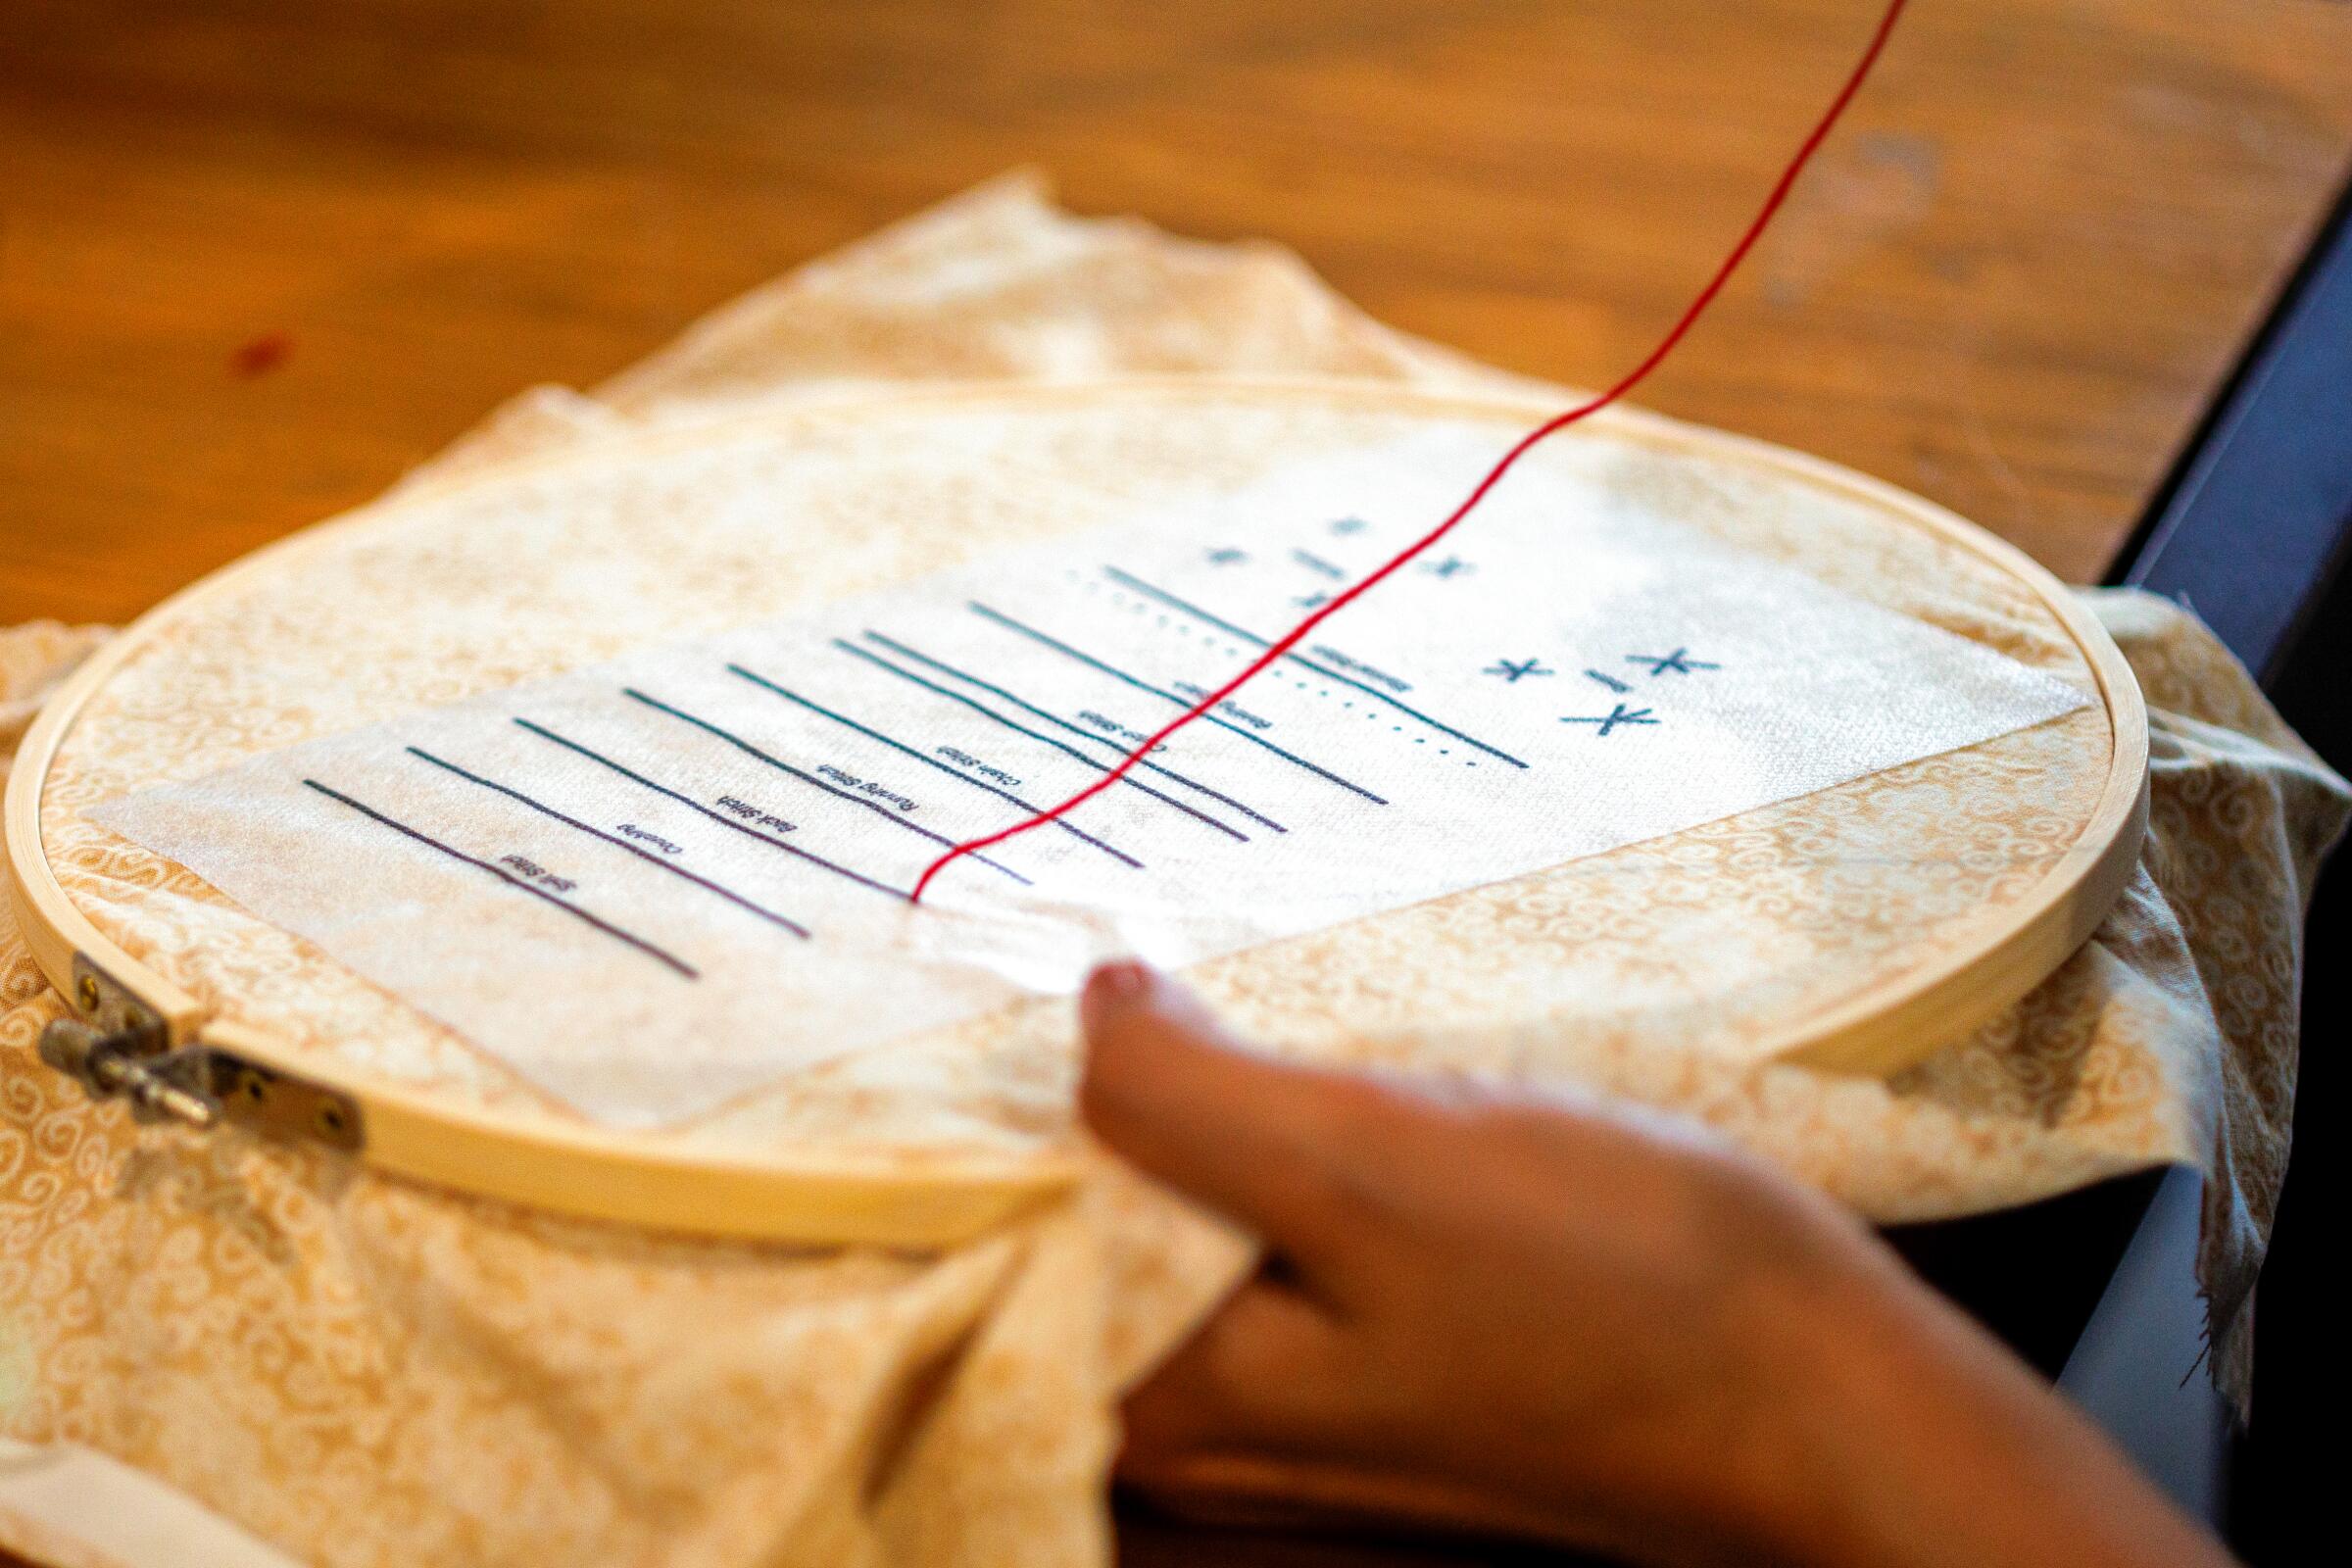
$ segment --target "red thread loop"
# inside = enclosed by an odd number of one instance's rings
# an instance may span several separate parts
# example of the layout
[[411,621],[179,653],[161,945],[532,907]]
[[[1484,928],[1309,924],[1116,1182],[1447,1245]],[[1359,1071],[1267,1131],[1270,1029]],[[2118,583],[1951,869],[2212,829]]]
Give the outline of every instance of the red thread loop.
[[1803,170],[1856,95],[1886,42],[1908,0],[1891,0],[1867,47],[1843,84],[1786,168],[1744,232],[1711,277],[1650,353],[1607,390],[1537,426],[1510,448],[1446,519],[1364,579],[1332,599],[1268,647],[1239,673],[1135,747],[1116,767],[1058,805],[992,834],[956,844],[931,863],[914,885],[910,900],[917,903],[938,872],[957,859],[1052,822],[1118,782],[1165,739],[1204,715],[1312,633],[1317,626],[1427,551],[1459,524],[1531,448],[1552,434],[1611,405],[1648,376],[1678,344],[1719,293],[1768,226]]

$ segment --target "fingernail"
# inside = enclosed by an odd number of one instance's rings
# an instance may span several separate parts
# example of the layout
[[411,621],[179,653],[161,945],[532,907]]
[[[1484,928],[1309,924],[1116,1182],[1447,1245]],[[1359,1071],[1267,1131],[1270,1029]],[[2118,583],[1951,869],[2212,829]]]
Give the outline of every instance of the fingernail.
[[1142,1000],[1150,992],[1153,977],[1149,966],[1137,960],[1120,960],[1099,966],[1090,977],[1081,996],[1081,1017],[1091,1029],[1108,1010],[1130,1005]]

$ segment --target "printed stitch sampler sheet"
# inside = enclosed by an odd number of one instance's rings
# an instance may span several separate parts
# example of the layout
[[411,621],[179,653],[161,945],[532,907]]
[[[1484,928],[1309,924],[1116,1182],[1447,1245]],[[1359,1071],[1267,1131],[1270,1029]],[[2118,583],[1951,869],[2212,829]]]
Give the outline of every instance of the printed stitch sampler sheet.
[[[32,1041],[58,1007],[12,933],[1,932],[0,1412],[13,1439],[94,1447],[153,1475],[302,1561],[523,1563],[573,1557],[661,1564],[1103,1562],[1109,1549],[1103,1493],[1117,1396],[1249,1266],[1247,1240],[1115,1170],[1013,1229],[932,1258],[646,1238],[406,1186],[285,1148],[139,1129],[37,1064]],[[1694,1059],[1602,1062],[1604,1085],[1691,1112],[1884,1220],[2012,1204],[2148,1163],[2196,1162],[2210,1173],[2201,1259],[2224,1388],[2245,1387],[2247,1306],[2284,1159],[2294,1062],[2296,950],[2308,879],[2345,817],[2345,788],[2299,746],[2210,634],[2168,603],[2120,592],[2089,597],[2133,664],[2151,706],[2156,793],[2151,846],[2123,902],[2091,945],[2011,1014],[1888,1085]],[[1446,389],[1527,387],[1370,322],[1278,250],[1185,243],[1130,221],[1070,220],[1028,178],[999,180],[746,297],[593,397],[541,388],[405,483],[413,488],[618,433],[942,380],[1077,380],[1133,373],[1310,373]],[[101,634],[34,626],[0,635],[0,714],[12,745],[39,697]],[[53,1536],[0,1486],[0,1540],[29,1550]],[[945,1367],[906,1434],[887,1430],[892,1411]]]

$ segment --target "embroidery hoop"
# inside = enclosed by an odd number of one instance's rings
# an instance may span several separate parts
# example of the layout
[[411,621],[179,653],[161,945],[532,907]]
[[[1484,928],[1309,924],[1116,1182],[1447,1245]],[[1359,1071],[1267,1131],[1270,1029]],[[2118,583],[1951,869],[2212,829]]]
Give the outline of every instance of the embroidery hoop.
[[[37,964],[87,1023],[125,1042],[129,1064],[167,1068],[221,1105],[228,1119],[321,1142],[397,1175],[568,1213],[666,1230],[832,1244],[938,1246],[977,1234],[1074,1180],[1084,1158],[1076,1153],[862,1157],[834,1151],[712,1151],[665,1134],[629,1133],[475,1104],[218,1017],[218,999],[185,991],[110,937],[60,882],[43,836],[41,802],[80,716],[126,665],[161,647],[169,630],[229,592],[273,585],[294,594],[310,553],[456,497],[564,475],[566,471],[752,439],[821,442],[828,430],[876,421],[910,423],[971,411],[1121,410],[1145,424],[1251,408],[1337,419],[1352,414],[1491,420],[1506,440],[1552,411],[1544,404],[1348,383],[1183,378],[1065,387],[963,387],[825,405],[623,438],[402,492],[292,536],[204,578],[142,617],[78,669],[46,704],[21,750],[5,793],[5,838],[11,898]],[[1749,440],[1623,409],[1556,440],[1611,439],[1722,463],[1867,506],[1893,527],[1923,530],[2022,587],[2075,645],[2098,689],[2109,728],[2105,778],[2071,839],[2021,897],[1981,910],[1931,959],[1877,978],[1773,1032],[1764,1056],[1835,1070],[1885,1074],[1918,1059],[2012,1004],[2074,954],[2114,905],[2138,860],[2147,815],[2147,720],[2135,681],[2114,643],[2063,586],[2020,551],[1926,501],[1829,464]]]

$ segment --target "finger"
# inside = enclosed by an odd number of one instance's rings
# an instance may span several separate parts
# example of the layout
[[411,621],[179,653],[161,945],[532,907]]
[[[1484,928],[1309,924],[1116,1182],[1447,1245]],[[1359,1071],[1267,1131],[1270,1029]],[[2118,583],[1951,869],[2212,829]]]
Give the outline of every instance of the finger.
[[1237,1047],[1188,992],[1139,963],[1108,964],[1091,976],[1079,1008],[1089,1044],[1079,1101],[1088,1123],[1113,1150],[1152,1175],[1236,1219],[1309,1269],[1332,1259],[1352,1208],[1349,1165],[1365,1156],[1364,1123],[1377,1092],[1360,1082],[1270,1061]]
[[1402,1529],[1505,1540],[1550,1541],[1589,1546],[1605,1539],[1598,1528],[1583,1527],[1572,1510],[1529,1504],[1470,1485],[1408,1470],[1314,1458],[1246,1452],[1191,1454],[1140,1466],[1121,1465],[1117,1479],[1173,1518],[1228,1529],[1354,1531]]
[[1150,1469],[1180,1456],[1238,1447],[1276,1446],[1320,1447],[1350,1421],[1348,1410],[1355,1381],[1348,1373],[1342,1331],[1325,1311],[1297,1290],[1258,1278],[1238,1290],[1196,1335],[1124,1400],[1125,1442],[1121,1464]]

